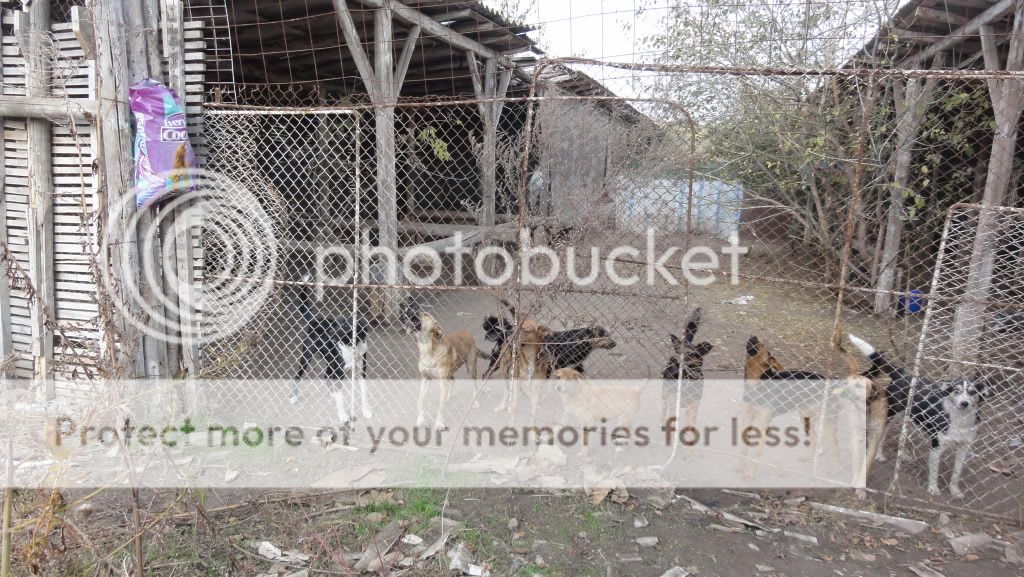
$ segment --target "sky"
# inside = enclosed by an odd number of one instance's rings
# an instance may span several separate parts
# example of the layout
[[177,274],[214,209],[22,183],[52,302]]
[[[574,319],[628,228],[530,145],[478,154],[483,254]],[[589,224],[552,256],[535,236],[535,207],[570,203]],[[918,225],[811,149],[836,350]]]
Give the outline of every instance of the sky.
[[[671,0],[537,0],[525,19],[527,23],[541,26],[543,30],[537,37],[550,58],[576,56],[620,62],[654,61],[656,56],[643,39],[658,32],[661,18],[667,13]],[[600,67],[583,70],[601,81],[620,96],[643,96],[643,80],[637,86],[632,80],[635,75],[626,71]]]

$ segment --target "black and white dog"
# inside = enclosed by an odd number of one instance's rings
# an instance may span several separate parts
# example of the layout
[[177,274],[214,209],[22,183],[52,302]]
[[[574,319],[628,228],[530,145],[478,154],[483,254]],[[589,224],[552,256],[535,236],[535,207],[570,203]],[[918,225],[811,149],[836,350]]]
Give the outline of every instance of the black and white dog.
[[[963,468],[970,454],[971,446],[975,440],[981,419],[980,406],[983,401],[983,383],[964,379],[941,381],[919,380],[918,389],[911,400],[910,393],[912,377],[908,372],[891,364],[868,343],[850,334],[850,340],[873,364],[865,376],[873,377],[880,373],[889,377],[891,381],[886,390],[889,401],[888,418],[909,408],[911,419],[929,438],[931,446],[928,463],[928,492],[933,495],[939,495],[938,472],[943,452],[949,448],[955,451],[953,470],[950,480],[950,494],[957,499],[963,496],[959,486]],[[882,445],[880,441],[878,455],[882,454]]]
[[[332,391],[340,421],[348,422],[355,413],[355,385],[350,389],[347,401],[340,385],[346,377],[346,367],[352,367],[352,377],[357,381],[360,390],[361,414],[366,420],[373,416],[368,400],[366,380],[366,360],[368,345],[369,326],[365,319],[360,318],[355,321],[347,316],[330,319],[320,318],[313,314],[307,287],[303,286],[297,291],[298,307],[306,327],[301,349],[300,364],[296,377],[296,382],[304,377],[314,356],[319,353],[327,364],[325,374]],[[293,385],[291,403],[297,402],[299,395],[298,382]],[[308,282],[309,276],[302,280]]]

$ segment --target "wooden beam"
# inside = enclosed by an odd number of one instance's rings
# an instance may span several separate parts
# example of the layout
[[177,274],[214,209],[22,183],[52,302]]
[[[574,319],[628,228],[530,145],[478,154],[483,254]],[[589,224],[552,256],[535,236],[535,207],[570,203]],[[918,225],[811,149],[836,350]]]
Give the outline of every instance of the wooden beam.
[[415,24],[411,29],[407,37],[395,71],[395,81],[399,87],[403,84],[421,32],[421,27]]
[[[396,18],[409,24],[421,26],[426,35],[443,41],[457,48],[475,53],[485,59],[492,58],[496,59],[499,64],[505,67],[514,67],[512,61],[506,56],[476,41],[456,33],[450,28],[443,25],[415,9],[407,6],[395,0],[359,0],[362,4],[376,8],[381,8],[388,2]],[[342,0],[335,0],[336,3]]]
[[470,9],[463,9],[430,16],[432,19],[440,23],[469,19],[473,19],[477,16],[476,12]]
[[[32,118],[27,121],[29,198],[28,207],[29,275],[37,296],[30,305],[33,339],[33,353],[35,357],[34,377],[46,380],[46,400],[53,400],[55,393],[52,386],[54,339],[52,324],[56,319],[54,268],[53,205],[54,187],[53,178],[52,125],[48,119]],[[51,79],[51,63],[48,57],[49,53],[42,44],[50,32],[50,0],[37,0],[28,6],[29,34],[25,42],[30,48],[23,54],[26,62],[26,95],[30,98],[43,98],[48,95]]]
[[70,118],[77,122],[93,122],[97,104],[95,100],[53,98],[48,96],[36,97],[8,95],[0,95],[0,115],[8,117],[20,117],[59,122],[67,122]]
[[380,88],[360,39],[358,32],[353,22],[346,0],[333,0],[336,11],[338,21],[341,27],[350,53],[355,61],[360,75],[372,100],[376,102],[380,97]]
[[928,22],[935,22],[945,24],[951,28],[955,26],[961,26],[966,24],[971,21],[967,17],[952,13],[947,10],[919,6],[914,11],[914,16],[916,19]]
[[168,64],[168,87],[175,91],[180,97],[184,98],[185,90],[185,78],[183,49],[184,39],[183,16],[183,0],[161,0],[161,20],[163,36],[162,53]]
[[950,48],[977,34],[982,26],[1002,17],[1014,8],[1015,0],[1002,0],[967,23],[953,31],[942,39],[923,50],[904,59],[897,64],[896,68],[914,68],[927,61],[937,54]]
[[936,34],[892,27],[887,30],[885,38],[892,41],[914,43],[931,43],[939,40],[943,38],[946,34]]
[[72,30],[82,49],[85,59],[90,60],[95,59],[95,39],[93,35],[93,30],[92,13],[91,8],[83,6],[72,6],[71,10]]
[[[984,61],[985,69],[997,71],[1002,69],[1002,65],[998,49],[998,39],[993,29],[988,25],[983,25],[980,29],[979,34],[982,45],[982,54]],[[992,99],[997,99],[1001,97],[1001,85],[997,79],[988,79],[987,82]]]
[[470,51],[467,55],[467,62],[474,91],[478,98],[483,98],[485,94],[484,88],[475,54]]

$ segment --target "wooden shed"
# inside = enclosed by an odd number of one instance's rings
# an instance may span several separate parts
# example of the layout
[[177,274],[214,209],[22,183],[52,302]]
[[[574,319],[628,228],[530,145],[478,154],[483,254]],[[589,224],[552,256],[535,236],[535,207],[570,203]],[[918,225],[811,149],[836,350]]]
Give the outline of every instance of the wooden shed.
[[[142,254],[134,238],[122,238],[133,209],[108,220],[105,215],[132,187],[132,125],[127,88],[147,76],[163,81],[185,99],[190,137],[202,164],[276,193],[289,213],[284,246],[291,251],[311,250],[319,242],[367,242],[396,250],[453,237],[502,238],[502,224],[517,207],[508,199],[519,182],[508,160],[520,142],[526,104],[509,99],[528,95],[537,48],[529,27],[512,22],[476,1],[426,0],[70,0],[4,0],[2,5],[0,115],[4,144],[0,152],[0,234],[8,273],[0,279],[0,355],[6,375],[71,380],[100,377],[197,375],[199,349],[186,338],[195,319],[177,318],[167,330],[186,342],[175,344],[134,328],[124,318],[148,315],[116,289],[139,284],[139,263],[158,256]],[[174,282],[191,283],[207,264],[189,223],[168,219],[159,257],[173,259]],[[568,94],[612,94],[591,79],[566,81],[564,72],[539,80]],[[606,104],[599,109],[626,125],[648,120],[632,107]],[[397,271],[381,271],[381,284],[397,284]],[[113,291],[96,285],[108,273],[115,278]],[[371,229],[364,238],[351,225],[352,219]],[[117,240],[101,251],[100,238]]]

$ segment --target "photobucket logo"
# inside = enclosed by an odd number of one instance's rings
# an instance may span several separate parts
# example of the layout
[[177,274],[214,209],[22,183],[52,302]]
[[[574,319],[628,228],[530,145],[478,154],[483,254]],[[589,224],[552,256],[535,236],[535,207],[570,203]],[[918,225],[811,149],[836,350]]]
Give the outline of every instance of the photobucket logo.
[[[100,277],[115,306],[134,327],[151,337],[174,343],[199,344],[216,340],[236,333],[259,311],[271,292],[277,260],[277,239],[275,223],[255,196],[241,184],[222,175],[200,169],[184,169],[164,173],[165,192],[174,194],[159,204],[135,208],[136,190],[132,190],[110,208],[101,245],[102,254],[112,255],[110,266]],[[200,262],[202,266],[200,279],[190,278]],[[200,247],[192,247],[195,238],[203,239]],[[125,250],[133,244],[137,247],[136,251]]]
[[461,233],[455,235],[451,246],[441,249],[426,244],[396,251],[377,246],[352,247],[347,245],[318,248],[315,261],[316,283],[321,286],[343,286],[349,283],[384,284],[406,283],[422,287],[436,284],[446,270],[445,261],[451,261],[451,282],[456,286],[467,284],[467,272],[471,270],[477,283],[487,286],[502,286],[515,279],[524,286],[542,287],[565,281],[581,287],[607,282],[620,286],[666,283],[675,286],[684,283],[705,287],[724,275],[734,285],[739,283],[739,256],[747,253],[750,248],[740,245],[738,235],[729,236],[728,244],[718,247],[692,246],[684,250],[678,246],[658,246],[655,230],[648,228],[644,250],[631,245],[614,246],[602,255],[602,248],[568,246],[562,251],[532,243],[529,230],[523,228],[519,233],[518,249],[514,253],[501,245],[469,246]]

